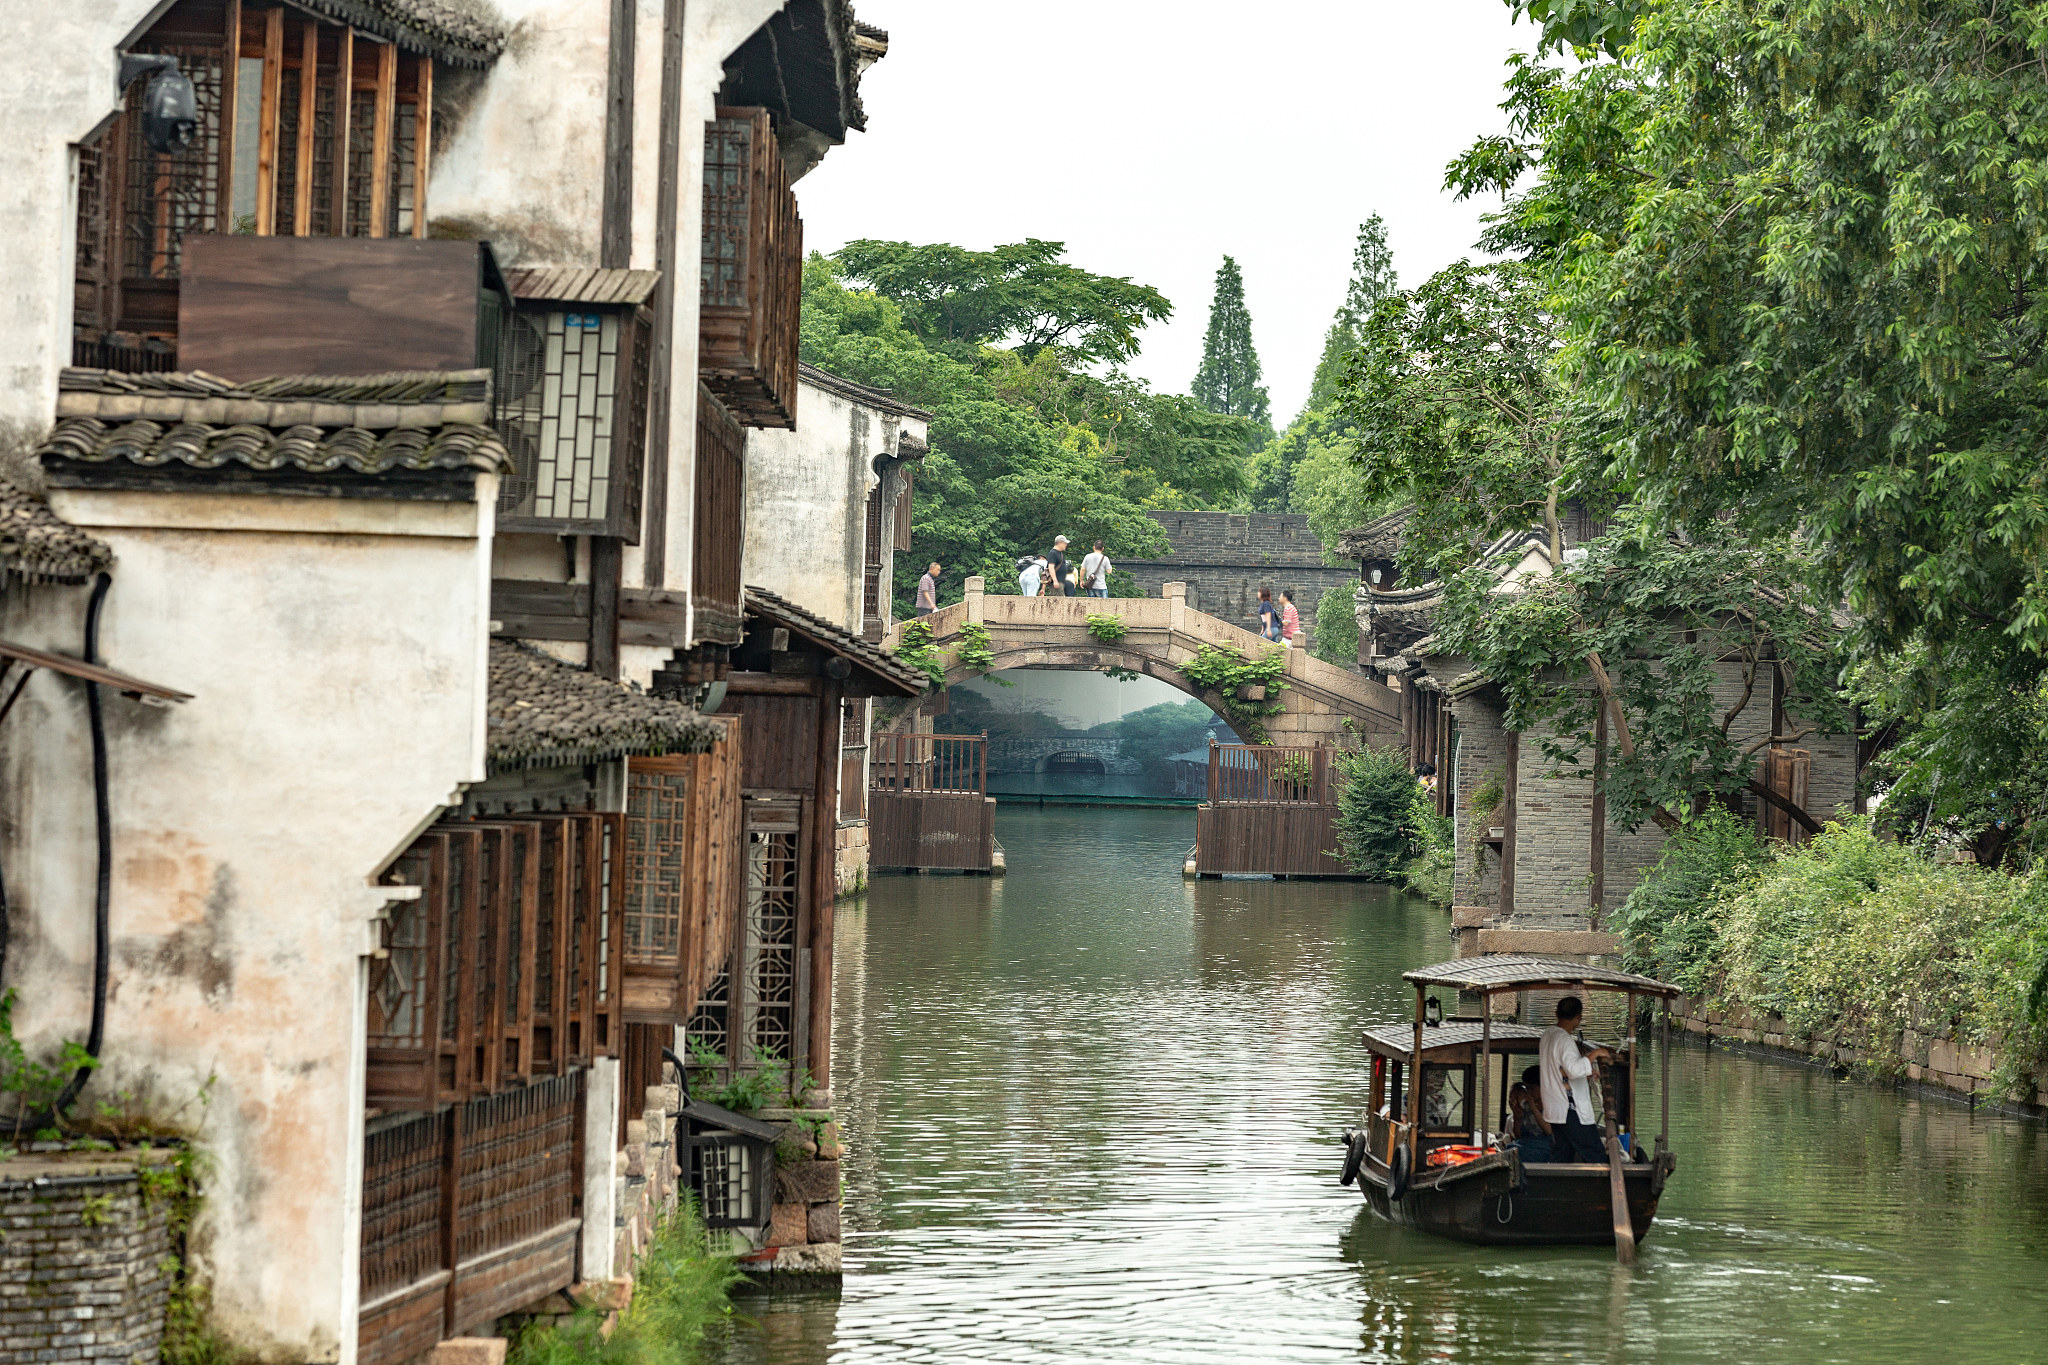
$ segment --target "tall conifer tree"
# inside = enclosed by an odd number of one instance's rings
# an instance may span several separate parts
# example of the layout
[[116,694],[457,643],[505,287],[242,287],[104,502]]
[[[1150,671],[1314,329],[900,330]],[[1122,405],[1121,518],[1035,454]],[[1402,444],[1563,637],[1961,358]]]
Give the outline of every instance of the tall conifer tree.
[[1376,213],[1359,227],[1348,291],[1326,334],[1325,345],[1314,376],[1307,409],[1323,408],[1333,397],[1347,357],[1358,346],[1364,322],[1379,302],[1397,291],[1398,278],[1393,266],[1383,221]]
[[1235,260],[1226,254],[1217,274],[1201,364],[1192,384],[1192,396],[1210,411],[1253,419],[1259,433],[1257,444],[1263,445],[1272,435],[1269,402],[1251,333],[1251,320],[1245,303],[1242,276]]

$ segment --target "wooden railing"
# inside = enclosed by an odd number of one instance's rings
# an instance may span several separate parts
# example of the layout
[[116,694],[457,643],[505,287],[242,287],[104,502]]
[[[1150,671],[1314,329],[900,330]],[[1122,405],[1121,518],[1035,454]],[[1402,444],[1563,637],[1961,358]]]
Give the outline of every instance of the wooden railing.
[[877,734],[871,738],[870,786],[876,790],[903,793],[982,795],[986,792],[987,737],[928,734]]
[[584,1106],[583,1071],[575,1070],[507,1092],[474,1099],[415,1117],[374,1121],[366,1139],[362,1193],[359,1360],[374,1365],[410,1359],[438,1342],[567,1286],[576,1278]]
[[1212,744],[1209,751],[1208,798],[1212,804],[1258,803],[1263,804],[1328,805],[1334,801],[1330,748],[1323,746],[1299,747],[1266,745]]

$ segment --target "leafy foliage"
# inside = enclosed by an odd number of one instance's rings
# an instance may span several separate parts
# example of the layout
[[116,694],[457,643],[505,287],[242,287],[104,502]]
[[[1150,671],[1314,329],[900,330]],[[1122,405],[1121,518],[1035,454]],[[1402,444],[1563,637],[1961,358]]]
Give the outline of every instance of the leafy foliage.
[[1013,687],[1015,683],[988,673],[996,664],[991,639],[984,623],[964,622],[958,629],[958,642],[953,652],[957,665],[987,677],[998,686]]
[[897,644],[892,651],[899,660],[925,674],[933,690],[942,690],[946,687],[944,657],[934,644],[934,635],[930,627],[920,620],[913,620],[904,624]]
[[606,1312],[592,1304],[565,1318],[533,1322],[519,1333],[508,1352],[508,1365],[684,1365],[701,1359],[712,1332],[732,1317],[731,1290],[745,1279],[731,1256],[714,1253],[693,1196],[687,1197],[656,1229],[635,1265],[632,1300],[608,1338],[602,1330]]
[[1098,727],[1091,733],[1113,735],[1119,739],[1119,753],[1153,772],[1168,755],[1185,752],[1205,746],[1209,732],[1219,724],[1217,715],[1203,702],[1190,700],[1178,703],[1162,703],[1126,714],[1117,720]]
[[1330,325],[1314,375],[1305,412],[1322,408],[1336,398],[1337,388],[1352,354],[1359,348],[1365,323],[1379,305],[1398,291],[1398,274],[1393,268],[1383,220],[1376,213],[1359,227],[1346,294]]
[[1335,827],[1341,859],[1352,872],[1377,882],[1403,884],[1402,868],[1424,850],[1429,830],[1418,817],[1424,810],[1421,787],[1400,749],[1366,749],[1340,755],[1335,762],[1340,779]]
[[1360,633],[1356,618],[1356,605],[1349,591],[1330,590],[1324,593],[1317,603],[1315,627],[1310,646],[1312,656],[1343,667],[1353,667],[1357,664]]
[[1090,636],[1105,643],[1113,644],[1123,638],[1128,632],[1128,626],[1120,615],[1089,613],[1086,617],[1086,629]]
[[1245,299],[1241,272],[1234,259],[1226,255],[1217,273],[1201,362],[1191,388],[1194,399],[1210,411],[1250,419],[1261,445],[1271,438],[1271,412],[1251,331],[1251,321]]
[[953,245],[861,240],[850,242],[835,254],[846,278],[897,304],[907,325],[927,345],[972,361],[979,347],[1008,344],[1027,357],[1055,347],[1082,361],[1126,362],[1138,354],[1138,332],[1148,323],[1171,317],[1172,305],[1160,292],[1122,277],[1099,276],[1062,262],[1065,243],[1030,239],[979,253]]
[[[18,1140],[25,1136],[58,1135],[40,1128],[24,1134],[24,1125],[39,1120],[79,1070],[96,1068],[100,1062],[80,1044],[72,1040],[62,1044],[56,1061],[46,1064],[31,1057],[14,1032],[12,1016],[19,995],[12,986],[0,993],[0,1092],[12,1096],[12,1138]],[[52,1120],[61,1121],[62,1115],[51,1115]]]
[[2009,877],[1968,865],[1937,862],[1908,846],[1880,839],[1867,818],[1831,824],[1807,844],[1764,849],[1736,820],[1711,816],[1677,839],[1624,908],[1619,924],[1630,966],[1673,980],[1698,996],[1782,1014],[1794,1034],[1866,1051],[1865,1068],[1883,1077],[1898,1074],[1908,1029],[1923,1038],[1950,1036],[1963,1045],[1998,1047],[2003,1061],[1993,1086],[2009,1098],[2031,1099],[2033,1070],[2048,1053],[2048,1027],[2028,1006],[2032,978],[2048,952],[2048,901],[2038,873]]
[[[1250,744],[1264,744],[1268,741],[1262,718],[1281,713],[1285,706],[1271,698],[1273,692],[1289,687],[1285,682],[1286,650],[1276,647],[1254,660],[1234,648],[1204,644],[1195,657],[1178,666],[1182,675],[1195,685],[1217,695],[1234,730]],[[1267,701],[1255,701],[1239,697],[1239,688],[1267,688]]]

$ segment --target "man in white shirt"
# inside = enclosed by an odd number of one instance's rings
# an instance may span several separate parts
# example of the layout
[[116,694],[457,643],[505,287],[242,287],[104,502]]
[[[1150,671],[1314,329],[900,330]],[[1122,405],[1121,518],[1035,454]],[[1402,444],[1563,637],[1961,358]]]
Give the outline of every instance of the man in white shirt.
[[1041,581],[1046,565],[1045,561],[1036,557],[1029,559],[1020,573],[1020,587],[1022,594],[1027,597],[1035,597],[1040,595]]
[[1096,598],[1107,598],[1109,594],[1108,576],[1111,568],[1110,561],[1103,548],[1103,543],[1099,540],[1094,542],[1092,552],[1083,559],[1081,567],[1084,583],[1090,596]]
[[1612,1056],[1605,1047],[1582,1053],[1576,1035],[1583,1019],[1583,1004],[1577,997],[1567,996],[1556,1003],[1557,1024],[1543,1031],[1539,1045],[1541,1104],[1544,1118],[1552,1128],[1553,1161],[1606,1163],[1607,1157],[1586,1080],[1593,1072],[1597,1062]]

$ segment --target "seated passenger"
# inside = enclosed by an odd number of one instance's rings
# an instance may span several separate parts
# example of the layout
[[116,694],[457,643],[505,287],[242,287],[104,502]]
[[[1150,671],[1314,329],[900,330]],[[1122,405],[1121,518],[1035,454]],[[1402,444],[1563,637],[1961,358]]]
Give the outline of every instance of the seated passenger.
[[1508,1096],[1508,1137],[1514,1144],[1524,1162],[1549,1162],[1552,1158],[1552,1139],[1550,1126],[1542,1112],[1540,1097],[1540,1067],[1531,1065],[1525,1069],[1519,1082],[1510,1088]]

